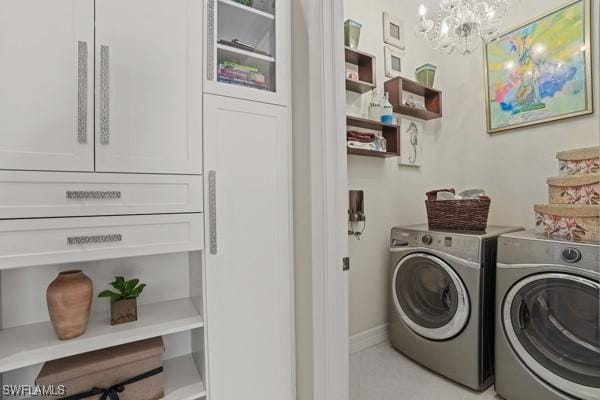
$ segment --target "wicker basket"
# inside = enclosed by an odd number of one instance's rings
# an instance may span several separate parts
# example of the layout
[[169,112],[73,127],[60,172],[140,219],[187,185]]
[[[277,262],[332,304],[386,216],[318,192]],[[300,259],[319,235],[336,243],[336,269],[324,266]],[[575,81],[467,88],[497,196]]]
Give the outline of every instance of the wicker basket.
[[487,222],[490,208],[491,200],[486,198],[481,199],[465,200],[426,200],[426,204],[429,228],[433,230],[449,230],[472,231],[484,231],[487,227]]
[[594,173],[600,172],[600,147],[589,147],[585,148],[565,151],[557,153],[557,157],[559,161],[559,172],[560,176],[576,175]]
[[536,230],[540,233],[550,237],[570,240],[600,242],[600,206],[596,205],[584,205],[557,204],[553,205],[535,205],[534,209],[536,216]]
[[593,174],[586,174],[558,177],[548,178],[547,181],[549,189],[549,200],[550,204],[573,204],[596,205],[600,205],[600,172]]

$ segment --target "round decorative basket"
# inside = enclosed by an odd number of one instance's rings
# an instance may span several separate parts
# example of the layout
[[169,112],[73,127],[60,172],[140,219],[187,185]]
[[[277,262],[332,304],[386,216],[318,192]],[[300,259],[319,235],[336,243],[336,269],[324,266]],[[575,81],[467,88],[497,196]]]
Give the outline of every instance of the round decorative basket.
[[481,199],[459,200],[425,200],[426,205],[429,229],[436,230],[484,231],[487,227],[487,224],[491,202],[491,200],[486,198]]

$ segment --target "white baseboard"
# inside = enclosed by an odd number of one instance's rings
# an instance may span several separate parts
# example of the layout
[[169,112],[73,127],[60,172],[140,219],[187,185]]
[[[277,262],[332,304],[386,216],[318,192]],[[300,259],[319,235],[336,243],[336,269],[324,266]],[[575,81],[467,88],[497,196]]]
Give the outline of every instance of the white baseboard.
[[389,324],[384,324],[379,326],[360,333],[355,335],[351,336],[349,341],[350,355],[355,353],[384,342],[388,341],[389,335]]

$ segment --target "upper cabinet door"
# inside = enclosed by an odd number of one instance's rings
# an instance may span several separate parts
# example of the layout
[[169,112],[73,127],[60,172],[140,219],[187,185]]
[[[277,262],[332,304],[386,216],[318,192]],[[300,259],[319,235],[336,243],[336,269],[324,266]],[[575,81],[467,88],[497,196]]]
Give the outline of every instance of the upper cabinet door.
[[96,0],[96,170],[103,172],[169,173],[180,174],[202,174],[202,0]]
[[94,0],[1,0],[0,5],[0,169],[50,170],[69,171],[93,171],[93,74],[94,34]]
[[205,99],[205,201],[208,217],[206,221],[207,239],[206,265],[209,396],[212,400],[292,400],[293,355],[294,349],[292,339],[293,307],[291,302],[293,294],[291,242],[291,171],[290,133],[287,108],[273,105],[219,96],[207,95]]
[[290,0],[206,0],[205,11],[205,92],[210,93],[282,105],[289,104],[291,56],[290,47]]

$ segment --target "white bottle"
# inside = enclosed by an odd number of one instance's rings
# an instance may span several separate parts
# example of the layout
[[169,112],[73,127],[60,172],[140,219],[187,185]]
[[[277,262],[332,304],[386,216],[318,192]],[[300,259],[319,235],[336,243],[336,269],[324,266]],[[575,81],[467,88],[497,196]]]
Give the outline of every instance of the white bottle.
[[380,121],[383,123],[389,124],[393,124],[393,107],[389,101],[389,93],[385,92],[383,107],[382,108]]
[[368,108],[368,118],[372,120],[379,121],[381,113],[381,104],[380,104],[377,90],[376,88],[372,90],[372,95]]

